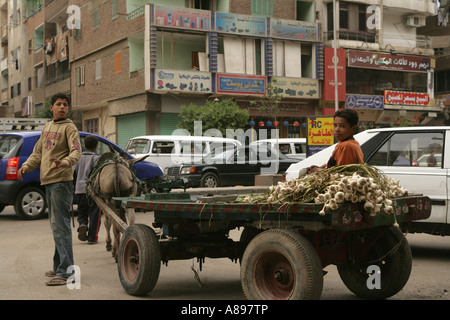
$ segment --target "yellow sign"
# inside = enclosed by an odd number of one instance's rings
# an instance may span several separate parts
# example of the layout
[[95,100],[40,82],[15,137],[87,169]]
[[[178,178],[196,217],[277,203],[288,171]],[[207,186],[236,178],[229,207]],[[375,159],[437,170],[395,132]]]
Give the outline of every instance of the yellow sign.
[[307,152],[308,156],[313,154],[329,146],[334,144],[334,117],[330,116],[330,117],[323,116],[325,117],[312,117],[308,118],[308,131],[307,142],[308,150]]

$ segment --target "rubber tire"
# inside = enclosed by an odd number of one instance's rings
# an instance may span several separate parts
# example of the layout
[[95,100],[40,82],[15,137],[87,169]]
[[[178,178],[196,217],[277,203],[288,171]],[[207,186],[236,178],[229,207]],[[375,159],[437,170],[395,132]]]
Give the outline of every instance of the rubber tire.
[[[47,209],[45,193],[41,188],[37,187],[29,187],[24,188],[20,190],[15,200],[14,207],[16,215],[23,219],[28,220],[34,220],[42,218],[46,215],[46,207]],[[28,208],[23,204],[29,204]]]
[[[135,296],[145,295],[153,289],[159,277],[161,261],[161,253],[158,239],[153,229],[148,226],[141,224],[134,224],[127,228],[124,233],[119,247],[118,262],[118,267],[119,277],[122,285],[128,294]],[[138,257],[137,262],[130,260],[137,255]]]
[[[260,233],[251,240],[244,253],[241,266],[241,283],[245,296],[250,300],[279,300],[320,299],[323,287],[323,276],[322,265],[317,253],[309,241],[300,234],[291,230],[272,229]],[[276,280],[276,276],[281,274],[280,281]]]
[[[340,277],[348,289],[361,298],[370,299],[385,299],[394,295],[400,291],[405,285],[409,279],[412,267],[412,254],[409,244],[400,229],[392,226],[376,242],[371,250],[368,254],[368,260],[371,261],[383,256],[401,242],[397,250],[388,255],[382,262],[360,263],[341,265],[337,266]],[[380,269],[380,289],[369,289],[367,285],[368,274],[367,269],[369,265],[377,265]],[[371,239],[375,239],[383,230],[376,229],[374,230],[367,230],[368,234],[365,242],[372,244]]]
[[[200,186],[204,188],[214,188],[219,187],[220,183],[218,176],[215,173],[211,172],[206,172],[202,177],[200,182]],[[210,185],[210,183],[213,183],[213,185]]]

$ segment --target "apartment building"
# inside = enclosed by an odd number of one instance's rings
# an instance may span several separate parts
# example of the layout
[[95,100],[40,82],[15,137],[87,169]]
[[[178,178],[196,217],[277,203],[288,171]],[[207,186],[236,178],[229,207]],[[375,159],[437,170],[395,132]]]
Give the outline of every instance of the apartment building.
[[[433,86],[433,72],[436,65],[430,37],[417,34],[417,29],[426,24],[426,18],[435,14],[436,10],[434,2],[430,0],[400,1],[382,0],[384,1],[336,1],[336,24],[333,23],[333,2],[324,3],[324,46],[328,47],[325,52],[325,69],[334,71],[332,59],[333,51],[334,28],[336,30],[337,48],[339,58],[339,105],[357,109],[363,127],[386,126],[401,124],[419,125],[430,124],[438,118],[442,108],[435,100]],[[331,106],[334,98],[334,72],[325,72],[324,87],[324,106]],[[333,109],[327,113],[333,113]]]
[[[371,0],[335,1],[337,14],[334,20],[333,1],[305,0],[163,0],[156,1],[136,0],[87,1],[83,0],[0,0],[0,25],[7,21],[6,32],[2,31],[3,58],[8,61],[7,68],[2,60],[2,90],[0,115],[26,116],[34,108],[41,108],[45,100],[57,91],[69,92],[80,129],[101,134],[123,146],[130,137],[145,134],[170,134],[176,127],[181,106],[193,103],[200,107],[209,99],[234,98],[241,108],[249,109],[250,116],[247,128],[279,128],[281,137],[306,136],[306,121],[309,116],[333,115],[336,105],[334,94],[334,37],[336,33],[338,106],[358,109],[363,126],[389,126],[405,118],[416,125],[431,123],[443,112],[443,104],[437,101],[433,91],[435,60],[429,36],[417,34],[417,30],[436,10],[433,0]],[[275,123],[272,116],[249,103],[264,95],[266,87],[272,80],[283,97]]]

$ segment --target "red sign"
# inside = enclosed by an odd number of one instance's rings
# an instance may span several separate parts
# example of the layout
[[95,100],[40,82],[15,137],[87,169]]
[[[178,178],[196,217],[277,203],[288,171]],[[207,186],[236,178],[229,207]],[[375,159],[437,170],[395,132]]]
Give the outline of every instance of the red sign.
[[[326,47],[324,49],[324,62],[325,70],[324,74],[323,97],[324,100],[335,101],[335,85],[334,64],[333,60],[334,54],[334,49]],[[337,81],[338,85],[338,101],[346,101],[346,53],[345,49],[337,49],[337,56],[338,60],[337,63],[338,77]]]
[[349,50],[348,61],[348,67],[355,67],[379,69],[394,71],[406,71],[427,72],[430,68],[430,57],[402,55],[395,55],[376,52],[364,51],[359,51]]
[[393,91],[385,90],[384,97],[384,104],[394,104],[415,105],[428,106],[430,101],[429,94],[425,93],[406,92],[398,91]]

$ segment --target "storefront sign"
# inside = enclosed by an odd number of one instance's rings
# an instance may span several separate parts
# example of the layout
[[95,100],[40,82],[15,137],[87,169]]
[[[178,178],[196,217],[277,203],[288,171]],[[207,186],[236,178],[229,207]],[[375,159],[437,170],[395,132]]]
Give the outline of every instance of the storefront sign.
[[154,5],[154,20],[156,25],[168,27],[182,28],[187,29],[202,30],[206,31],[210,29],[211,13],[210,11],[202,10],[198,10],[186,8],[182,9],[175,7],[166,7],[158,5]]
[[264,76],[243,76],[227,74],[217,74],[217,81],[216,92],[219,93],[242,94],[258,95],[262,95],[266,94],[267,78]]
[[243,15],[228,13],[216,12],[215,15],[216,16],[215,23],[215,28],[217,32],[221,32],[238,34],[258,36],[266,36],[266,18],[262,17],[254,16]]
[[169,69],[155,69],[155,77],[153,89],[163,91],[180,91],[190,93],[211,93],[212,83],[211,74],[207,72],[191,71],[180,71]]
[[303,21],[286,20],[276,19],[270,19],[271,26],[270,35],[275,38],[281,38],[301,40],[308,41],[319,41],[318,27],[316,23],[310,23]]
[[356,109],[371,109],[382,110],[383,108],[383,96],[365,95],[347,94],[346,97],[346,106],[347,108]]
[[[334,59],[333,61],[334,53],[334,49],[326,47],[324,49],[324,61],[325,67],[323,87],[323,99],[329,101],[335,101],[335,88]],[[346,97],[346,53],[345,49],[337,49],[337,56],[338,84],[338,101],[345,101]]]
[[427,72],[430,68],[430,57],[402,55],[395,55],[376,52],[348,50],[348,67],[356,67],[397,71],[404,71]]
[[384,97],[384,104],[392,104],[413,105],[428,106],[430,102],[429,94],[425,93],[408,92],[398,91],[393,91],[385,90]]
[[334,117],[309,117],[307,124],[308,128],[307,147],[307,157],[318,152],[333,144],[334,144]]
[[296,78],[280,77],[274,77],[273,80],[272,85],[277,93],[283,96],[283,98],[308,98],[319,99],[319,83],[317,79]]

